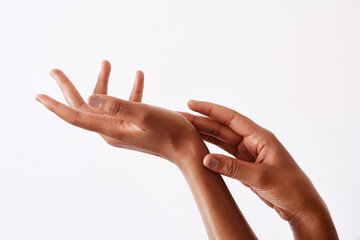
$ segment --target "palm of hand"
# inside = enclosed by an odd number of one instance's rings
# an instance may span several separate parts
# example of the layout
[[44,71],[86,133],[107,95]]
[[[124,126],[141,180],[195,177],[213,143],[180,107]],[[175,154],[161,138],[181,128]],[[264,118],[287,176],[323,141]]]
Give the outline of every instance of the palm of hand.
[[[182,113],[197,129],[204,140],[218,146],[235,157],[237,160],[224,156],[222,158],[227,158],[227,164],[223,166],[217,172],[240,180],[244,185],[248,187],[264,201],[269,206],[275,209],[282,218],[288,220],[300,210],[306,208],[306,202],[311,198],[317,198],[318,195],[311,182],[298,166],[291,156],[273,134],[269,131],[259,126],[251,120],[232,110],[219,105],[206,102],[190,101],[189,108],[206,116],[197,116],[187,113]],[[208,159],[212,156],[222,156],[215,154],[211,154]],[[245,168],[239,169],[240,164]]]

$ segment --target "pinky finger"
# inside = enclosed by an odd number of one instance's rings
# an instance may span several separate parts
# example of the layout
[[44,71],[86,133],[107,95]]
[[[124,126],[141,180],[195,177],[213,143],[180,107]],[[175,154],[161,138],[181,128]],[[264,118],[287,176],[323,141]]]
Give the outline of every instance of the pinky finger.
[[129,101],[137,102],[141,102],[142,100],[144,85],[144,73],[141,71],[137,71],[136,74],[136,76],[132,91],[130,96]]

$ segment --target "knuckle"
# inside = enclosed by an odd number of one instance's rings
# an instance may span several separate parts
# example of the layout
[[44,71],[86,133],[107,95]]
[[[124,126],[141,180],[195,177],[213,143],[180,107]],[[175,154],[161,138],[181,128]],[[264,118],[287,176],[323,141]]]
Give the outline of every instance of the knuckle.
[[221,129],[221,125],[216,126],[218,127],[213,128],[210,132],[211,135],[215,136],[219,136]]
[[141,113],[140,112],[138,117],[140,121],[141,122],[145,124],[146,123],[151,124],[154,120],[154,116],[150,110],[146,108],[145,107]]
[[212,104],[207,111],[205,115],[209,116],[212,115],[214,108],[214,107]]
[[238,165],[234,159],[230,159],[232,160],[228,162],[229,163],[225,165],[225,171],[227,176],[231,177],[235,177],[237,175],[239,168],[238,170]]
[[83,99],[82,98],[78,98],[74,100],[74,104],[75,108],[79,108],[84,107],[85,103]]
[[277,139],[274,133],[269,130],[265,129],[262,130],[264,130],[263,133],[263,139],[266,141],[264,142],[270,143]]
[[268,130],[267,131],[268,137],[272,139],[275,139],[276,137],[274,133],[272,131]]
[[118,102],[114,102],[111,106],[109,110],[110,115],[117,115],[121,112],[122,108],[122,104]]
[[71,123],[75,126],[79,126],[80,124],[80,112],[75,112],[75,114],[73,118]]
[[238,113],[232,110],[231,113],[230,117],[225,120],[224,123],[226,126],[230,126],[232,122],[233,122],[236,117]]
[[141,121],[145,123],[150,122],[152,118],[152,116],[149,112],[145,111],[141,116]]
[[143,91],[140,89],[136,89],[135,92],[136,95],[141,95]]

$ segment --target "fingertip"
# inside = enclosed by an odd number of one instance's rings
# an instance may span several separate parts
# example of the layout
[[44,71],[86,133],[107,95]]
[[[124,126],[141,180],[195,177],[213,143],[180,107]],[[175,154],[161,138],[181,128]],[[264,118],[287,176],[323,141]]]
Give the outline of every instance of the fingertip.
[[188,100],[187,104],[189,107],[193,104],[194,100],[193,99],[189,99],[191,100]]
[[193,99],[189,99],[191,100],[188,100],[187,104],[190,109],[193,109],[195,106],[199,101]]
[[219,165],[219,161],[218,159],[214,157],[214,155],[209,154],[204,157],[203,162],[204,166],[210,169],[216,169]]
[[137,77],[142,80],[143,78],[144,80],[144,74],[141,70],[137,70],[136,73]]
[[53,76],[58,74],[62,72],[61,71],[60,69],[53,68],[55,69],[51,69],[50,71],[50,75]]
[[203,159],[203,164],[206,168],[208,166],[209,158],[208,156],[210,155],[206,155]]
[[50,101],[48,100],[50,100],[52,99],[48,96],[44,94],[38,94],[37,96],[36,94],[35,100],[45,105]]
[[109,67],[107,68],[111,68],[111,65],[109,61],[107,60],[103,60],[101,66],[102,64],[102,68]]
[[35,97],[35,100],[41,103],[41,94],[37,94]]

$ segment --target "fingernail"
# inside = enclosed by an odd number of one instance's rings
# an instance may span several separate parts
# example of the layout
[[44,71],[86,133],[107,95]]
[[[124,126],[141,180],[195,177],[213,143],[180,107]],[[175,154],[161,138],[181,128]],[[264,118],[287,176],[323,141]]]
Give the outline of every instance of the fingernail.
[[101,106],[101,99],[97,96],[91,96],[89,101],[89,105],[92,107],[96,108],[100,108]]
[[215,157],[210,157],[210,158],[207,162],[206,166],[210,168],[214,169],[218,166],[219,162],[218,159],[214,158]]

